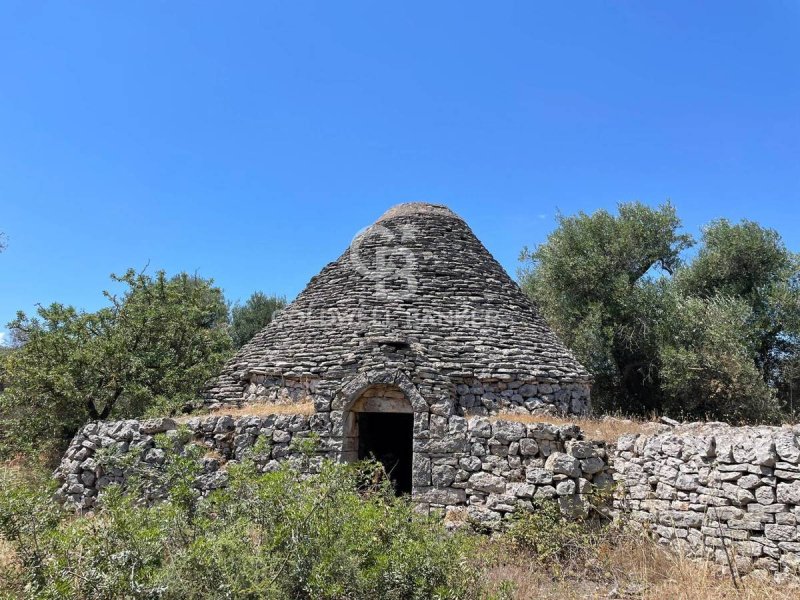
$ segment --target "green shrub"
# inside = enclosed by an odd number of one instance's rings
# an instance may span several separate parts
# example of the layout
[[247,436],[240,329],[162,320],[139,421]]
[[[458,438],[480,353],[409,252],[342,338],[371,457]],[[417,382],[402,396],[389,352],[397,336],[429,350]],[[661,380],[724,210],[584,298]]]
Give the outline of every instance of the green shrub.
[[[467,536],[446,534],[440,524],[416,515],[410,502],[394,496],[387,483],[363,488],[363,468],[374,469],[375,465],[347,465],[324,462],[319,475],[305,476],[287,466],[270,473],[260,474],[251,461],[230,467],[229,486],[193,502],[185,493],[185,486],[173,485],[166,501],[143,507],[136,492],[109,488],[96,515],[73,516],[52,506],[47,489],[32,490],[19,482],[9,482],[0,492],[0,536],[14,544],[23,567],[12,584],[29,598],[125,598],[148,599],[263,598],[366,599],[479,598],[480,592],[476,572],[467,562],[472,542]],[[197,475],[186,470],[186,479]]]
[[577,559],[584,558],[590,554],[607,531],[607,527],[596,521],[573,516],[567,517],[563,515],[557,502],[545,500],[535,503],[534,510],[515,513],[507,532],[508,538],[521,550],[531,553],[541,561],[556,567]]

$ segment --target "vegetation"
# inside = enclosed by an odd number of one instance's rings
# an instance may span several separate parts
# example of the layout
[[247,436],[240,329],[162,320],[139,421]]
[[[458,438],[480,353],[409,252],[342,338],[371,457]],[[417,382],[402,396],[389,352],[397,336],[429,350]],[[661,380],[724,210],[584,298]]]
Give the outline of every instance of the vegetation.
[[365,467],[371,474],[376,465],[346,465],[326,462],[319,475],[305,478],[287,466],[276,472],[259,474],[250,461],[230,468],[230,486],[200,500],[185,492],[191,488],[192,469],[174,469],[168,500],[145,507],[136,501],[137,492],[111,488],[104,496],[103,509],[92,516],[74,517],[55,508],[46,489],[15,480],[0,485],[0,535],[13,545],[16,567],[0,573],[0,590],[16,597],[73,599],[96,598],[189,598],[274,599],[479,598],[477,571],[466,562],[472,544],[466,536],[445,534],[440,524],[415,515],[409,501],[395,497],[388,484],[366,485]]
[[182,273],[169,278],[162,270],[151,276],[131,270],[120,276],[111,275],[113,281],[124,286],[122,293],[103,292],[109,305],[93,313],[56,303],[40,307],[32,318],[21,312],[8,326],[12,337],[10,346],[0,347],[0,457],[34,450],[40,453],[61,450],[79,427],[90,420],[173,414],[196,401],[202,389],[233,351],[272,319],[273,315],[287,303],[284,298],[255,292],[243,306],[236,305],[230,310],[221,290],[210,280]]
[[168,413],[195,399],[204,383],[217,371],[230,352],[231,343],[227,331],[227,308],[221,291],[208,280],[183,274],[168,278],[162,271],[151,277],[131,270],[113,280],[127,286],[121,297],[105,291],[110,305],[94,313],[84,312],[59,304],[39,308],[36,317],[30,318],[21,312],[9,326],[18,347],[5,356],[4,366],[7,388],[0,397],[0,413],[3,432],[15,441],[13,451],[21,451],[20,442],[24,441],[41,450],[43,444],[63,445],[83,423],[89,420],[140,416],[148,412]]
[[724,220],[713,221],[705,228],[695,258],[685,263],[681,255],[694,244],[692,238],[680,232],[681,222],[670,203],[655,209],[640,203],[620,204],[617,216],[605,211],[559,218],[558,228],[535,251],[523,251],[522,284],[550,322],[594,375],[593,400],[598,411],[619,411],[630,414],[666,413],[677,417],[723,419],[736,422],[777,420],[782,410],[795,411],[793,396],[800,372],[800,257],[786,249],[778,233],[747,220],[736,225]]
[[231,329],[230,333],[234,348],[239,348],[249,341],[255,334],[269,324],[277,313],[286,306],[286,298],[281,296],[270,296],[258,291],[253,293],[243,305],[237,304],[231,308]]
[[30,470],[0,465],[0,598],[58,599],[85,598],[171,599],[348,598],[527,600],[537,598],[662,598],[725,599],[796,598],[800,590],[796,585],[775,586],[771,579],[749,576],[735,583],[714,563],[692,561],[656,545],[641,532],[592,521],[563,518],[554,503],[542,502],[537,511],[514,519],[507,533],[490,538],[465,532],[453,535],[444,531],[440,523],[416,515],[406,500],[396,498],[384,485],[365,485],[376,465],[325,464],[320,475],[305,480],[290,468],[262,475],[248,461],[230,470],[230,487],[199,501],[188,489],[196,470],[173,458],[168,472],[172,491],[166,502],[144,506],[134,500],[134,490],[111,488],[98,512],[80,517],[60,510],[51,502],[48,475],[30,476]]

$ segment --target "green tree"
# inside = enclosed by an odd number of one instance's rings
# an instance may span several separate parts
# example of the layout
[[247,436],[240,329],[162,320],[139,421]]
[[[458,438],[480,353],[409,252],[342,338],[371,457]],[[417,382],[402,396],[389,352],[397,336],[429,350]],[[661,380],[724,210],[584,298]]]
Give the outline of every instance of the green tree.
[[617,217],[603,211],[560,219],[559,226],[535,252],[523,252],[522,284],[555,328],[595,376],[594,397],[598,408],[644,413],[654,410],[688,418],[710,418],[737,421],[775,421],[779,416],[777,396],[787,408],[794,409],[794,398],[800,379],[800,258],[786,248],[778,233],[747,220],[735,225],[720,219],[705,226],[696,258],[684,265],[679,254],[691,245],[689,237],[678,232],[680,222],[670,204],[654,209],[636,203],[620,205]]
[[257,290],[243,305],[233,305],[231,312],[231,337],[235,348],[239,348],[249,341],[255,334],[271,322],[275,314],[287,305],[285,297],[272,295],[269,296]]
[[8,347],[4,346],[0,346],[0,394],[2,394],[6,386],[6,368],[5,364],[12,349]]
[[703,231],[702,245],[695,259],[676,273],[676,282],[684,294],[708,299],[719,295],[739,299],[751,309],[746,324],[755,331],[756,342],[752,349],[752,358],[765,381],[779,388],[788,372],[784,363],[792,363],[800,350],[800,256],[788,250],[777,232],[745,219],[736,225],[722,219],[711,222]]
[[619,204],[617,216],[602,209],[590,215],[582,212],[574,216],[559,216],[558,228],[534,251],[523,250],[523,267],[520,273],[523,289],[534,299],[548,321],[594,375],[593,400],[597,408],[641,412],[659,408],[661,400],[657,377],[658,342],[655,324],[659,314],[665,312],[662,276],[673,273],[681,264],[680,253],[693,244],[690,236],[679,232],[680,222],[672,205],[667,203],[656,209],[636,202]]
[[68,440],[86,420],[140,416],[148,411],[170,412],[196,397],[204,384],[230,355],[230,340],[227,330],[227,307],[221,291],[208,280],[183,274],[169,278],[161,271],[153,277],[129,271],[113,280],[127,287],[121,296],[105,292],[110,305],[91,314],[59,304],[39,308],[34,319],[21,312],[9,326],[13,335],[25,342],[10,354],[5,361],[8,387],[0,398],[0,415],[5,415],[4,427],[15,434],[8,439],[26,441],[34,446],[53,439],[56,444]]
[[668,294],[674,299],[669,305],[672,309],[659,320],[659,378],[662,388],[663,403],[661,408],[666,412],[683,418],[722,420],[735,423],[754,421],[774,421],[779,418],[780,410],[774,393],[763,379],[753,359],[753,353],[759,343],[759,330],[753,325],[751,308],[741,299],[723,295],[714,295],[709,298],[685,297],[672,291]]

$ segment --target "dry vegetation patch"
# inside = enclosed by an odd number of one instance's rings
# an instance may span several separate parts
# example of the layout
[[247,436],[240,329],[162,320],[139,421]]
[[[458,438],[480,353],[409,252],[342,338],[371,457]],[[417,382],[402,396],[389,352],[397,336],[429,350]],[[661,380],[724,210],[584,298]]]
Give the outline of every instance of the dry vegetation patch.
[[0,538],[0,598],[10,598],[21,597],[21,591],[17,584],[16,580],[20,573],[20,566],[12,546],[7,542]]
[[659,546],[642,534],[611,534],[607,538],[581,556],[569,559],[542,561],[501,538],[488,541],[480,554],[481,568],[488,591],[498,597],[517,600],[552,599],[625,599],[660,600],[664,599],[705,600],[739,599],[744,600],[795,600],[800,597],[800,586],[795,581],[777,585],[768,574],[749,575],[735,584],[721,566],[712,562],[690,559]]
[[526,423],[544,423],[558,425],[575,424],[579,426],[587,438],[614,444],[621,435],[632,433],[639,434],[651,434],[656,433],[664,426],[655,421],[630,419],[609,416],[597,417],[538,415],[511,413],[503,413],[489,418],[493,420],[502,420]]
[[[248,404],[237,407],[230,407],[224,406],[210,411],[205,415],[216,416],[230,416],[234,417],[249,416],[286,415],[303,415],[308,416],[314,414],[315,411],[313,403],[309,402],[286,404],[266,403],[258,403]],[[196,415],[187,415],[175,420],[179,422],[185,422]]]
[[0,574],[17,568],[16,555],[11,544],[0,538]]

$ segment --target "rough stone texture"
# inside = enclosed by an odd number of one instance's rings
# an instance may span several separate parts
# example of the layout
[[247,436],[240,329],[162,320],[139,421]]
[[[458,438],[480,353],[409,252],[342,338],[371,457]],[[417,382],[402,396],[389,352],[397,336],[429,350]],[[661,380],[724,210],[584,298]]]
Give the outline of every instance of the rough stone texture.
[[[581,414],[589,410],[590,376],[541,319],[535,307],[457,215],[439,205],[410,204],[397,206],[357,237],[341,257],[316,275],[295,301],[236,354],[206,391],[207,407],[260,402],[286,404],[313,403],[315,414],[241,417],[196,417],[187,424],[195,441],[208,447],[198,488],[203,492],[226,484],[225,466],[253,448],[260,438],[270,442],[258,461],[262,469],[272,469],[285,459],[312,471],[323,457],[353,461],[358,449],[357,413],[367,404],[389,412],[413,413],[412,498],[423,512],[460,513],[487,528],[499,527],[508,515],[540,498],[556,499],[565,512],[581,513],[587,491],[612,479],[604,446],[584,442],[575,425],[524,424],[487,418],[501,411],[540,414],[557,412]],[[664,542],[719,560],[733,547],[738,568],[779,569],[800,563],[800,539],[796,523],[800,513],[800,450],[796,430],[785,428],[734,428],[711,425],[688,427],[649,437],[623,436],[616,447],[613,477],[625,486],[616,508],[649,525]],[[76,435],[58,470],[61,498],[86,509],[93,506],[107,485],[124,482],[129,475],[122,463],[106,460],[109,454],[130,457],[157,473],[167,458],[155,445],[155,434],[180,435],[170,419],[89,424]],[[313,433],[321,438],[317,455],[303,462],[294,442]]]
[[[412,497],[421,512],[444,511],[451,515],[462,513],[482,527],[497,528],[513,511],[531,508],[531,498],[565,498],[564,505],[572,510],[583,505],[594,481],[606,483],[610,478],[603,445],[580,441],[581,433],[577,427],[522,423],[478,417],[467,419],[453,415],[445,418],[448,444],[429,444],[430,439],[417,439],[412,474],[414,483]],[[226,485],[225,469],[230,462],[240,460],[249,452],[262,470],[276,469],[280,461],[287,460],[303,471],[314,472],[322,458],[342,459],[343,451],[335,436],[321,435],[318,449],[310,459],[300,452],[295,442],[311,435],[314,415],[229,416],[194,417],[186,423],[188,443],[202,444],[208,451],[202,459],[203,473],[196,485],[202,493]],[[61,482],[58,498],[82,509],[91,509],[102,496],[103,489],[112,484],[125,484],[131,474],[145,468],[156,472],[164,468],[165,454],[156,444],[155,435],[164,434],[174,439],[180,435],[178,425],[172,420],[164,419],[157,422],[120,421],[88,424],[76,435],[64,456],[56,475]],[[583,472],[578,456],[596,458],[603,463],[602,469]],[[257,454],[252,451],[260,439],[266,440]],[[133,457],[135,463],[120,461],[123,456]],[[549,448],[549,458],[542,454],[541,447]],[[519,453],[524,442],[528,454]],[[153,490],[153,498],[160,497],[159,490]]]
[[729,562],[741,573],[760,568],[775,573],[795,570],[800,560],[800,529],[797,525],[800,509],[800,427],[733,427],[720,423],[686,425],[665,433],[647,436],[625,435],[618,441],[612,462],[615,480],[620,484],[615,502],[616,509],[647,525],[663,543],[674,546],[691,556],[707,557],[725,564]]
[[445,416],[465,410],[482,415],[500,411],[584,413],[588,410],[590,376],[546,325],[524,293],[483,246],[464,221],[444,206],[415,203],[396,206],[358,236],[337,261],[326,266],[294,301],[235,355],[207,391],[207,403],[214,405],[261,401],[289,403],[311,400],[320,413],[337,409],[332,405],[339,390],[359,375],[402,371],[419,390],[431,412]]
[[[275,469],[281,460],[289,460],[303,470],[312,471],[319,464],[320,456],[328,454],[323,445],[316,457],[309,461],[294,442],[311,435],[310,421],[314,418],[303,415],[270,415],[241,417],[219,416],[194,417],[185,424],[185,432],[181,432],[175,421],[168,419],[141,421],[132,420],[90,423],[77,433],[66,452],[54,476],[62,483],[57,493],[57,500],[71,503],[82,510],[94,507],[106,487],[113,484],[125,485],[134,473],[156,472],[164,468],[167,453],[156,445],[156,435],[165,434],[172,445],[183,433],[187,439],[183,446],[192,443],[201,444],[207,450],[200,459],[203,473],[196,482],[197,489],[204,493],[227,484],[226,465],[239,460],[262,439],[266,442],[259,454],[251,456],[263,471]],[[152,499],[160,498],[164,490],[149,490]]]
[[[618,515],[646,524],[661,541],[687,554],[733,564],[742,574],[754,568],[783,573],[800,567],[800,457],[800,427],[730,427],[723,424],[692,424],[658,434],[621,436],[614,450],[584,439],[575,425],[524,424],[492,418],[432,415],[415,429],[412,497],[420,511],[449,515],[455,522],[468,520],[484,528],[498,529],[514,511],[532,509],[532,499],[557,499],[564,512],[578,514],[585,510],[586,494],[615,480],[618,484],[614,506]],[[336,421],[315,415],[223,416],[194,417],[186,425],[191,441],[207,448],[197,486],[202,493],[226,485],[226,467],[249,453],[262,470],[274,469],[284,460],[307,472],[314,472],[323,458],[346,459],[345,439],[332,434]],[[61,482],[58,497],[83,509],[92,509],[108,485],[127,482],[130,464],[107,457],[133,456],[140,466],[157,472],[164,468],[165,453],[156,446],[154,436],[181,437],[175,421],[161,420],[90,423],[75,436],[55,475]],[[309,458],[300,452],[296,443],[314,432],[320,436],[319,449]],[[442,435],[431,437],[431,418]],[[266,441],[257,453],[252,451],[261,438]],[[152,499],[161,497],[157,489],[152,491]]]

